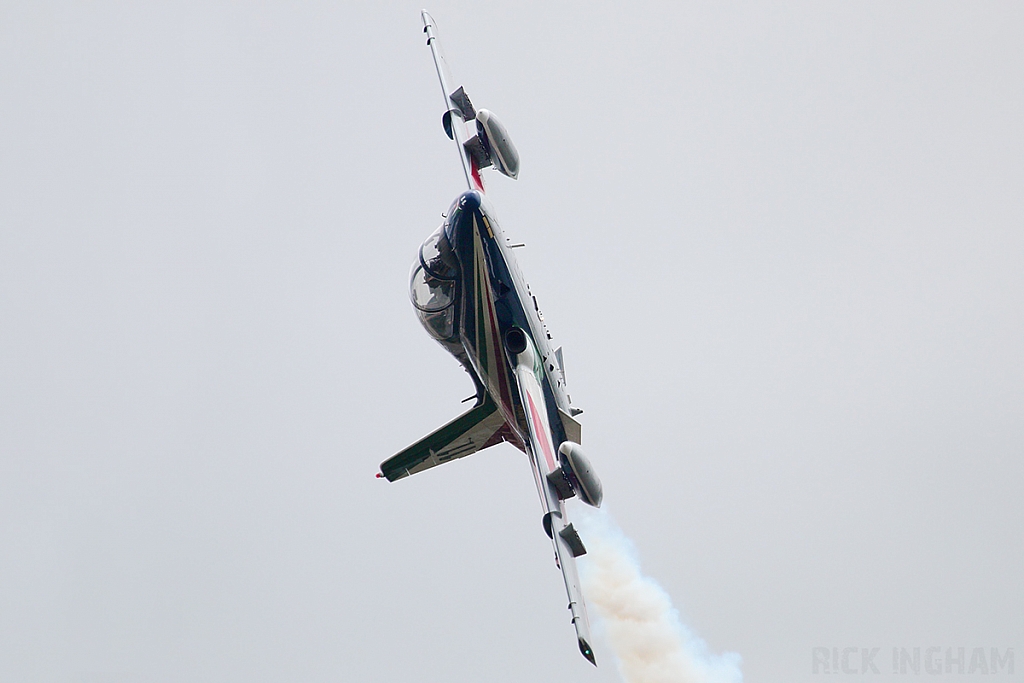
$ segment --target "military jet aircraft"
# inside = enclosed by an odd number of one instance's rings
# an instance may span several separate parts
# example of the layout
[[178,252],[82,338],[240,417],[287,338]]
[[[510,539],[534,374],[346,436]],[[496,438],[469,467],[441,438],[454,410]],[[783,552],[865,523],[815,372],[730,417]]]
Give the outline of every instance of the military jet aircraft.
[[377,476],[394,481],[508,441],[527,455],[543,509],[542,525],[553,544],[556,564],[562,573],[580,650],[591,663],[597,664],[590,643],[589,623],[574,559],[586,552],[578,532],[567,518],[565,500],[575,496],[595,507],[602,503],[602,486],[579,445],[581,428],[566,389],[561,349],[551,349],[551,339],[536,301],[517,264],[512,245],[504,235],[484,191],[481,171],[490,167],[511,178],[517,178],[520,158],[506,131],[494,114],[484,109],[476,110],[463,87],[449,89],[451,81],[431,16],[423,10],[422,19],[444,97],[443,129],[456,144],[467,187],[451,205],[441,226],[422,243],[411,277],[411,301],[425,330],[462,364],[476,386],[476,403],[470,410],[382,463]]

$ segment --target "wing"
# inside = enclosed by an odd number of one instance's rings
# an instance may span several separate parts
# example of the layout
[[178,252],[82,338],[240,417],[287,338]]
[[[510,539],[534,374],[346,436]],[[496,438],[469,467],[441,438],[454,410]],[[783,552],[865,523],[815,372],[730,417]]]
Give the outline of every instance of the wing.
[[575,558],[587,552],[578,534],[568,519],[564,506],[548,475],[558,476],[559,465],[548,417],[547,405],[540,379],[544,370],[530,341],[522,353],[517,354],[516,377],[529,431],[527,449],[541,501],[545,509],[544,528],[552,541],[558,565],[562,573],[580,651],[592,663],[597,665],[590,641],[589,622],[580,584]]
[[485,396],[484,400],[459,417],[436,430],[382,463],[380,467],[382,477],[394,481],[450,461],[467,456],[490,446],[506,441],[515,442],[515,438],[505,419],[489,396]]
[[428,12],[424,10],[420,13],[424,24],[424,32],[427,36],[427,43],[431,50],[445,103],[444,127],[447,133],[456,143],[467,185],[470,190],[484,190],[483,183],[478,169],[465,146],[471,135],[467,130],[466,123],[474,119],[475,112],[469,99],[462,87],[454,91],[449,89],[450,77],[448,66],[436,34],[436,24]]

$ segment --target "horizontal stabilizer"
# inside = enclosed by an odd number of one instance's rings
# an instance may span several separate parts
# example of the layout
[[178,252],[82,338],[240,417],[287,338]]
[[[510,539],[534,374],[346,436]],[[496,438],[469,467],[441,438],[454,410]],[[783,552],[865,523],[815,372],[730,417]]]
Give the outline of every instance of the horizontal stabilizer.
[[515,436],[489,396],[456,419],[441,427],[382,463],[380,467],[381,474],[391,482],[450,461],[467,456],[490,446],[506,441],[516,443]]

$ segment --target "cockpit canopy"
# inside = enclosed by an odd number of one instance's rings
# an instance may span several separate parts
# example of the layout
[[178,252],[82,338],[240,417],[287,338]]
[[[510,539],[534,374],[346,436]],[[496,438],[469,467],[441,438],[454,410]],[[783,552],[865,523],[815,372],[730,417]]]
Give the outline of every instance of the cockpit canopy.
[[434,277],[420,264],[416,264],[411,280],[410,291],[414,306],[422,312],[436,312],[448,307],[454,302],[455,280],[442,280]]
[[454,280],[458,274],[458,261],[451,247],[442,225],[424,241],[420,249],[420,261],[429,273],[440,279],[447,280]]
[[410,284],[410,296],[421,322],[432,337],[439,340],[454,338],[454,325],[456,286],[456,279],[459,271],[457,259],[451,247],[442,225],[421,245],[418,262],[413,267]]

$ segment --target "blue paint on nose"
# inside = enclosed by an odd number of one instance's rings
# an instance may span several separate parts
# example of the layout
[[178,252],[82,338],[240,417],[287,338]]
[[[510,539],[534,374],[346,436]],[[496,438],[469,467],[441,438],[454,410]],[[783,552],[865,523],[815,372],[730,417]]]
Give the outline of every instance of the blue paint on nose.
[[466,192],[461,195],[458,201],[458,204],[460,208],[466,211],[473,211],[479,208],[482,203],[482,196],[478,191],[472,190]]
[[483,196],[477,191],[467,191],[457,197],[451,206],[446,227],[446,232],[453,247],[461,254],[462,249],[472,244],[474,217],[478,222],[482,214]]

